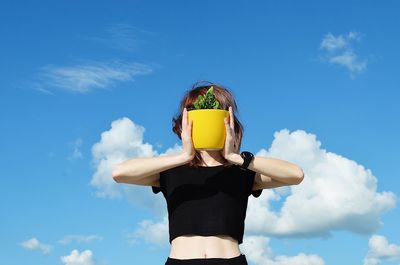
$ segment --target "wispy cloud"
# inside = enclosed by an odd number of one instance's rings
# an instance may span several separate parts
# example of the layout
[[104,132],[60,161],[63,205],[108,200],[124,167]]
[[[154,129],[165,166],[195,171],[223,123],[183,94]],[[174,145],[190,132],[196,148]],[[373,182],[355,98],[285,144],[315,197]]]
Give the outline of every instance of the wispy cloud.
[[111,48],[128,52],[132,52],[137,51],[139,47],[145,45],[149,36],[154,36],[155,33],[146,30],[140,29],[129,24],[123,23],[114,23],[105,27],[105,33],[101,36],[94,36],[84,37],[86,38],[105,45]]
[[66,158],[71,161],[73,160],[82,159],[83,157],[82,153],[80,149],[81,146],[83,141],[82,138],[78,138],[68,144],[73,148],[73,151],[71,155]]
[[128,81],[132,81],[135,76],[142,75],[146,75],[152,72],[153,68],[148,65],[137,63],[126,63],[118,61],[104,62],[93,61],[82,64],[71,66],[57,66],[49,65],[42,68],[38,76],[39,81],[36,83],[34,88],[40,91],[47,91],[56,88],[62,89],[74,93],[85,93],[97,89],[107,89],[113,86],[118,82]]
[[335,37],[332,33],[330,33],[326,34],[320,45],[320,48],[326,50],[330,52],[347,47],[349,46],[349,42],[353,40],[360,40],[361,37],[359,33],[351,32],[346,36],[344,36],[340,35]]
[[95,235],[67,235],[62,239],[58,241],[58,243],[66,245],[72,242],[82,243],[88,243],[95,240],[102,240],[102,237]]
[[346,36],[341,35],[335,36],[331,33],[326,34],[320,44],[320,49],[324,52],[323,56],[323,60],[326,60],[327,62],[345,67],[349,71],[351,79],[354,79],[357,74],[364,72],[367,68],[367,59],[360,59],[358,55],[354,51],[351,42],[355,40],[360,41],[362,37],[360,33],[354,32],[349,32]]
[[348,50],[339,55],[333,56],[328,60],[332,63],[342,65],[348,69],[350,73],[352,78],[354,78],[356,73],[360,73],[364,71],[366,69],[367,65],[367,61],[360,61],[355,53],[351,50]]
[[36,250],[40,251],[45,254],[49,254],[52,248],[52,246],[50,245],[41,243],[37,238],[32,238],[28,240],[21,243],[20,242],[20,246],[24,247],[26,249],[32,250]]

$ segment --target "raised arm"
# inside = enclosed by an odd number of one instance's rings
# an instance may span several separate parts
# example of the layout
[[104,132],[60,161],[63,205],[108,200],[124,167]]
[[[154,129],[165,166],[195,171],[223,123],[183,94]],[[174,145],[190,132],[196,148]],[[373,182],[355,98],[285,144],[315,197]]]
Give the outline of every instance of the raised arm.
[[[273,185],[275,186],[294,185],[301,183],[304,178],[304,173],[301,167],[295,164],[288,161],[283,160],[274,158],[269,158],[258,156],[254,156],[254,158],[247,168],[258,173],[256,179],[259,182],[263,182],[266,187]],[[233,163],[240,165],[243,163],[243,158],[238,154],[232,154],[228,160]],[[261,180],[257,179],[261,176]],[[282,185],[279,183],[284,183]],[[258,183],[262,185],[262,183]]]
[[182,114],[181,134],[182,146],[182,150],[179,154],[154,157],[140,158],[129,159],[113,167],[112,175],[114,180],[119,183],[124,183],[144,185],[158,185],[153,183],[159,179],[159,172],[185,164],[191,161],[195,156],[195,151],[192,140],[192,134],[193,120],[187,121],[187,110],[185,107]]
[[192,159],[183,153],[179,153],[181,154],[158,156],[159,157],[136,158],[130,159],[118,164],[113,167],[112,176],[115,181],[119,183],[139,184],[143,184],[143,179],[150,176],[157,174],[162,171],[175,167],[188,163]]

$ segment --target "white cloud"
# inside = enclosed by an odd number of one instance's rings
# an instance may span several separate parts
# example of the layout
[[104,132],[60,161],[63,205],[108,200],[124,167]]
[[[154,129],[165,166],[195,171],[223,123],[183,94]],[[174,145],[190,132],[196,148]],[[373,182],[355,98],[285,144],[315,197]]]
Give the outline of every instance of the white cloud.
[[336,64],[345,67],[349,72],[351,78],[355,78],[356,75],[363,72],[367,69],[367,60],[362,60],[354,51],[351,45],[351,41],[361,39],[361,34],[356,32],[350,32],[345,36],[341,35],[335,36],[331,33],[326,34],[320,44],[320,49],[326,52],[323,59],[332,64]]
[[40,251],[45,254],[49,254],[52,248],[52,246],[50,245],[41,243],[37,238],[34,238],[30,239],[19,244],[26,249],[32,250],[36,250]]
[[90,184],[97,189],[96,195],[100,197],[121,198],[124,193],[132,204],[146,207],[158,211],[159,217],[163,213],[159,210],[166,206],[160,195],[154,200],[148,200],[151,192],[151,187],[146,187],[135,185],[122,185],[115,182],[112,178],[112,172],[113,166],[128,159],[140,157],[151,157],[161,155],[167,155],[179,153],[182,148],[177,145],[168,149],[165,153],[161,154],[154,150],[151,144],[143,142],[145,128],[136,124],[128,118],[126,117],[113,121],[111,125],[111,129],[102,133],[100,141],[94,144],[92,148],[93,161],[92,162],[96,171],[92,177]]
[[382,259],[387,260],[399,260],[400,258],[400,245],[390,244],[387,239],[383,236],[374,234],[369,240],[369,249],[367,254],[365,258],[364,259],[364,265],[375,265],[380,264]]
[[121,186],[112,179],[112,172],[113,166],[130,158],[139,157],[150,157],[155,155],[157,153],[149,143],[143,143],[143,135],[145,131],[145,128],[132,122],[129,118],[124,117],[120,119],[116,120],[111,123],[111,129],[102,133],[100,141],[92,146],[93,163],[96,169],[90,183],[99,190],[95,193],[101,197],[110,197],[112,198],[121,197]]
[[160,247],[167,247],[169,243],[169,231],[168,216],[165,214],[161,222],[155,222],[152,220],[144,220],[139,223],[139,227],[132,233],[128,234],[127,236],[133,244],[144,241],[150,244],[156,245]]
[[344,37],[340,35],[341,36],[336,37],[330,33],[327,33],[321,43],[320,48],[323,49],[330,51],[334,51],[334,50],[342,48],[346,46],[347,45],[347,41]]
[[[263,236],[246,236],[245,233],[243,244],[239,245],[241,252],[245,254],[248,261],[250,261],[254,264],[259,265],[324,265],[323,259],[317,255],[309,255],[301,253],[295,256],[274,256],[272,249],[269,245],[270,238]],[[150,244],[165,248],[169,248],[169,235],[168,231],[169,227],[168,222],[168,217],[166,214],[160,222],[155,222],[151,220],[144,220],[139,223],[139,227],[132,233],[128,235],[128,236],[133,244],[139,243],[144,241]]]
[[48,95],[55,96],[56,94],[52,92],[47,88],[45,87],[46,85],[44,81],[43,84],[36,82],[31,82],[29,85],[35,90],[39,91],[40,92]]
[[95,235],[67,235],[62,239],[58,241],[58,243],[63,244],[68,244],[74,241],[75,241],[79,243],[85,242],[83,243],[88,243],[95,240],[102,240],[102,237]]
[[[394,193],[385,191],[377,192],[377,179],[370,170],[354,161],[342,156],[328,151],[320,147],[321,143],[317,140],[315,135],[300,130],[290,133],[286,128],[274,134],[275,139],[268,151],[263,149],[256,154],[258,156],[271,157],[290,161],[302,167],[305,177],[301,184],[289,186],[290,191],[286,198],[275,189],[265,189],[259,198],[250,197],[246,221],[246,230],[251,233],[274,236],[299,237],[325,237],[330,236],[333,230],[344,230],[361,234],[368,234],[378,229],[382,224],[379,218],[383,212],[395,207],[396,197]],[[275,201],[283,201],[280,210],[273,210],[271,204]]]
[[69,256],[63,256],[61,257],[61,261],[66,265],[94,265],[94,262],[92,258],[92,253],[90,250],[86,250],[80,253],[79,252],[77,249],[73,250]]
[[138,63],[126,63],[118,61],[104,62],[92,61],[80,65],[70,66],[52,66],[52,65],[43,67],[39,76],[40,84],[35,84],[35,89],[42,91],[47,91],[52,88],[60,88],[73,93],[86,93],[92,90],[108,88],[119,82],[126,81],[131,81],[136,75],[145,75],[150,73],[153,71],[150,66]]
[[[259,198],[250,197],[247,212],[246,229],[249,233],[281,237],[327,237],[335,230],[345,230],[356,233],[367,234],[374,232],[381,226],[380,215],[384,212],[394,207],[396,203],[396,197],[394,193],[386,191],[377,192],[377,179],[370,170],[352,160],[321,148],[321,143],[317,140],[315,135],[299,130],[291,133],[285,129],[274,134],[275,138],[269,150],[262,149],[255,155],[266,157],[272,157],[289,161],[301,166],[305,173],[305,178],[301,184],[273,189],[265,189]],[[151,187],[135,185],[122,185],[115,182],[111,177],[112,166],[129,158],[154,156],[158,154],[149,143],[143,143],[144,127],[135,124],[126,117],[112,122],[110,130],[102,133],[100,142],[96,143],[92,149],[96,171],[92,177],[91,184],[96,187],[100,196],[121,197],[123,189],[131,202],[139,206],[152,209],[162,216],[166,213],[166,204],[163,196],[154,196],[151,191]],[[176,145],[165,154],[181,151],[181,147]],[[281,202],[281,209],[273,209],[272,203]]]
[[275,256],[269,244],[270,238],[263,236],[246,236],[243,241],[243,245],[240,245],[241,253],[245,253],[247,260],[256,265],[324,265],[324,260],[320,256],[313,254],[308,255],[301,252],[295,256],[285,256],[283,255]]
[[366,60],[362,61],[360,61],[355,53],[351,50],[346,50],[348,51],[345,51],[341,54],[334,56],[329,57],[329,62],[338,64],[346,67],[350,72],[352,78],[354,78],[356,73],[360,73],[366,70],[367,65],[367,61]]
[[331,33],[326,34],[323,39],[320,45],[320,49],[323,49],[330,52],[340,49],[345,48],[350,46],[350,41],[354,40],[358,40],[362,39],[360,33],[354,32],[349,32],[347,36],[339,35],[340,36],[335,36]]
[[[251,237],[252,235],[282,237],[329,237],[334,230],[345,230],[355,233],[368,234],[377,230],[381,226],[380,215],[396,206],[396,195],[389,191],[377,192],[377,179],[370,170],[352,160],[321,148],[321,143],[314,134],[298,130],[290,133],[287,129],[275,132],[273,142],[268,150],[262,148],[255,156],[271,157],[290,161],[300,166],[305,173],[305,178],[301,184],[272,189],[265,189],[259,198],[254,198],[250,196],[246,220],[246,233],[250,236],[245,240],[268,240],[264,237]],[[132,202],[140,206],[155,210],[162,218],[159,223],[152,220],[144,220],[138,224],[138,228],[129,235],[133,243],[143,240],[154,245],[168,247],[168,218],[165,200],[161,195],[154,196],[151,191],[151,187],[135,185],[120,185],[113,180],[111,174],[112,166],[129,158],[142,157],[149,157],[158,155],[151,144],[143,142],[145,128],[136,124],[127,118],[122,118],[112,122],[111,129],[101,134],[101,140],[92,147],[93,161],[96,171],[92,178],[91,184],[96,187],[100,196],[112,197],[121,197],[124,191],[127,198]],[[262,250],[255,251],[248,250],[252,261],[258,264],[271,264],[275,265],[286,264],[324,264],[323,260],[317,255],[308,255],[301,253],[295,256],[273,256],[271,249],[264,246]],[[379,260],[381,256],[369,254],[366,258],[371,265],[374,260]],[[173,154],[181,151],[181,147],[176,145],[164,154]],[[280,203],[282,207],[272,207],[274,203]]]

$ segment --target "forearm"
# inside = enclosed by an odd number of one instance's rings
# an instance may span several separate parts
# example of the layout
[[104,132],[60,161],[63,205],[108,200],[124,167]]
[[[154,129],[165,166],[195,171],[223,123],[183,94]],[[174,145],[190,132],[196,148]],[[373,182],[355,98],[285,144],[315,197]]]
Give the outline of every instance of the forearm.
[[[289,184],[297,184],[301,182],[304,176],[303,170],[297,165],[284,160],[277,159],[273,158],[267,158],[259,156],[254,156],[254,158],[250,164],[249,163],[248,169],[262,174],[270,177],[275,180]],[[242,165],[244,159],[238,154],[234,154],[228,159],[232,164]]]
[[117,181],[126,181],[127,178],[132,179],[136,178],[139,179],[155,174],[168,169],[188,163],[189,160],[184,154],[180,153],[179,154],[159,156],[155,157],[137,158],[130,159],[122,162],[114,166],[112,173],[113,178]]

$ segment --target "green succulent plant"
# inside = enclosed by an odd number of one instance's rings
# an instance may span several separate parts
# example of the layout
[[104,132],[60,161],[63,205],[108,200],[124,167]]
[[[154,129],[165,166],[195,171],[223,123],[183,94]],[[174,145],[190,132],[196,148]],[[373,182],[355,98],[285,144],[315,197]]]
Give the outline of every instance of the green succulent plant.
[[221,105],[217,99],[215,98],[213,86],[211,86],[207,91],[205,95],[199,95],[195,102],[194,101],[193,106],[188,107],[188,112],[189,110],[208,109],[221,109]]

